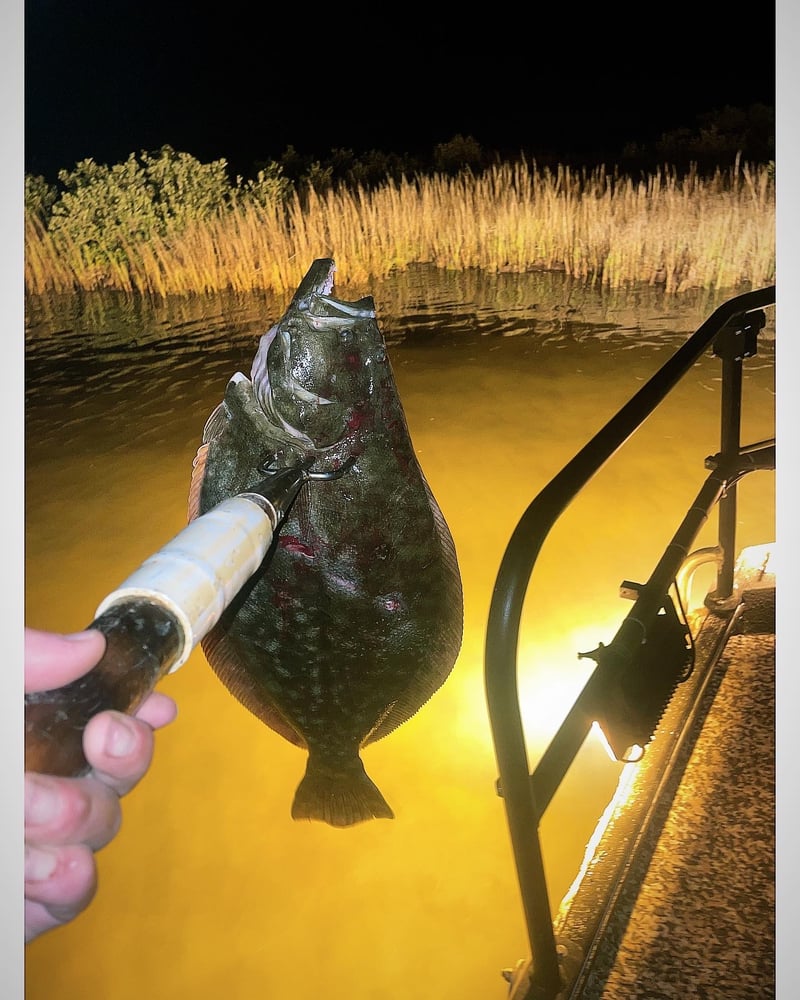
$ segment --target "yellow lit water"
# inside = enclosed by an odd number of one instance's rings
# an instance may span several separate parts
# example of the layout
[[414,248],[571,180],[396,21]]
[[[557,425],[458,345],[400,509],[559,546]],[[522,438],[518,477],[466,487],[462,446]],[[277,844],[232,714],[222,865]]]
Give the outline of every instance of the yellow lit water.
[[[288,809],[306,757],[248,714],[215,678],[200,651],[161,685],[180,705],[177,722],[158,734],[155,761],[146,779],[125,800],[121,834],[98,855],[100,885],[96,900],[75,923],[35,941],[26,951],[26,1000],[175,1000],[342,997],[348,1000],[502,1000],[507,990],[500,971],[530,954],[503,805],[494,790],[497,773],[484,693],[483,643],[492,587],[507,541],[529,502],[725,297],[668,307],[652,292],[606,299],[543,276],[439,276],[425,270],[373,289],[417,454],[455,537],[465,587],[464,644],[451,678],[415,718],[362,754],[366,767],[397,815],[344,830],[291,820]],[[85,302],[54,315],[31,309],[28,365],[26,615],[29,624],[58,631],[82,628],[104,595],[184,526],[191,462],[207,417],[235,369],[248,371],[257,336],[277,317],[283,304],[218,300],[170,305],[152,314]],[[646,580],[706,476],[702,460],[719,449],[719,361],[708,355],[568,509],[545,543],[528,592],[520,644],[519,688],[532,765],[589,674],[590,663],[576,655],[611,639],[629,607],[616,593],[621,579]],[[619,771],[591,736],[541,824],[553,911],[575,876],[587,839],[615,787]],[[758,355],[745,366],[744,442],[773,435],[774,346],[767,332]],[[739,485],[739,545],[774,538],[774,475],[757,472]],[[714,518],[695,544],[715,543]]]

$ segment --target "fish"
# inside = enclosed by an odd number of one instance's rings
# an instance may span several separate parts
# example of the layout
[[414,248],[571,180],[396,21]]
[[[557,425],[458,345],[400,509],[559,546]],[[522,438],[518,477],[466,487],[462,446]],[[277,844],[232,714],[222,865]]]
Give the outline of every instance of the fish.
[[278,529],[265,559],[202,642],[203,653],[219,679],[242,705],[282,738],[307,751],[306,768],[291,805],[291,817],[343,827],[378,818],[394,819],[394,812],[367,773],[360,755],[363,748],[391,733],[419,711],[450,676],[461,647],[463,627],[462,583],[453,537],[416,456],[372,295],[350,302],[333,297],[335,260],[314,259],[280,320],[260,337],[249,377],[237,371],[226,385],[223,400],[208,417],[194,462],[189,492],[189,521],[264,479],[265,473],[299,465],[338,477],[304,484]]

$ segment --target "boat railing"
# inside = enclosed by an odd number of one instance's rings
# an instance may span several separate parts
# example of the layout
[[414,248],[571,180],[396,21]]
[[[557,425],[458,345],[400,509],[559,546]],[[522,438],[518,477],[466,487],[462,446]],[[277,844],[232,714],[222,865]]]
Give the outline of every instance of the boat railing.
[[[553,1000],[564,992],[563,948],[559,948],[554,931],[539,832],[541,818],[599,715],[611,712],[609,694],[647,648],[646,637],[659,636],[649,649],[672,649],[650,673],[653,680],[646,699],[667,699],[681,669],[681,636],[668,593],[711,510],[718,508],[718,550],[716,586],[710,597],[722,607],[733,597],[736,548],[737,481],[750,470],[775,468],[775,439],[741,446],[742,362],[757,353],[757,336],[767,322],[763,309],[775,303],[775,287],[771,286],[734,297],[722,304],[645,384],[540,492],[523,514],[507,546],[495,582],[489,612],[485,646],[485,679],[488,709],[499,773],[498,789],[504,800],[531,951],[529,986],[519,1000]],[[531,774],[529,768],[517,683],[517,651],[524,598],[542,545],[561,514],[584,487],[666,397],[710,346],[722,362],[720,452],[705,459],[710,473],[646,584],[625,584],[634,603],[611,643],[589,654],[598,664]],[[637,727],[651,725],[646,707],[643,720],[618,719],[622,728],[615,754],[636,743]]]

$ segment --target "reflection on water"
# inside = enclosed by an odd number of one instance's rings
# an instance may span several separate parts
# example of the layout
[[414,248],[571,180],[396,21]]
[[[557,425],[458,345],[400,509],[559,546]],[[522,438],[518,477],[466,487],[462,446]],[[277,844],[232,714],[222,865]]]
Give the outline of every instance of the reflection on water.
[[[487,276],[415,270],[368,290],[337,287],[340,295],[374,294],[417,453],[456,540],[465,590],[465,640],[454,673],[419,715],[365,752],[365,764],[398,817],[343,830],[291,821],[288,809],[306,757],[250,716],[217,681],[199,651],[161,686],[180,704],[179,720],[159,735],[153,773],[127,798],[120,837],[99,854],[100,890],[90,909],[72,925],[28,946],[26,978],[28,999],[186,997],[346,996],[352,1000],[396,1000],[412,995],[448,1000],[502,1000],[507,990],[499,972],[529,952],[485,709],[482,645],[492,586],[506,543],[527,504],[725,297],[665,304],[651,288],[631,295],[586,292],[557,275]],[[184,525],[191,464],[205,422],[234,370],[248,371],[258,337],[286,304],[263,298],[181,300],[156,310],[90,297],[30,309],[27,380],[27,621],[41,627],[69,631],[88,624],[100,599]],[[610,640],[629,607],[616,596],[621,579],[646,579],[706,475],[702,461],[719,447],[719,362],[707,356],[567,511],[544,545],[528,594],[519,651],[519,690],[532,762],[544,748],[592,665],[576,655]],[[542,834],[554,911],[580,864],[584,845],[615,786],[619,770],[591,738],[544,818]],[[773,435],[773,329],[769,327],[745,373],[744,442]],[[740,545],[772,539],[774,477],[762,472],[739,485]],[[715,543],[713,521],[696,545]]]

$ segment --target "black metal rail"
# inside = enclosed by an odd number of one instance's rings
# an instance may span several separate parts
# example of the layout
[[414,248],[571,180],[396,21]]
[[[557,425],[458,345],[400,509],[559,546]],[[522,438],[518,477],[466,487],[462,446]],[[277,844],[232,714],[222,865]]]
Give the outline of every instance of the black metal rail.
[[539,551],[558,518],[582,489],[663,400],[711,344],[722,362],[721,451],[705,462],[713,470],[646,585],[639,588],[637,600],[608,649],[614,649],[611,659],[626,660],[659,613],[669,588],[698,531],[715,505],[719,507],[718,539],[722,554],[713,597],[723,603],[732,593],[735,552],[736,482],[747,472],[757,468],[774,468],[774,441],[740,448],[742,360],[756,353],[758,331],[766,324],[763,308],[775,303],[775,287],[769,287],[734,297],[721,305],[662,367],[579,452],[528,506],[508,543],[493,590],[485,646],[485,678],[488,708],[499,772],[499,783],[506,810],[532,956],[532,973],[525,1000],[553,1000],[563,988],[539,837],[540,819],[591,728],[592,711],[603,684],[604,666],[599,665],[549,745],[533,775],[529,774],[517,684],[517,647],[524,599]]

